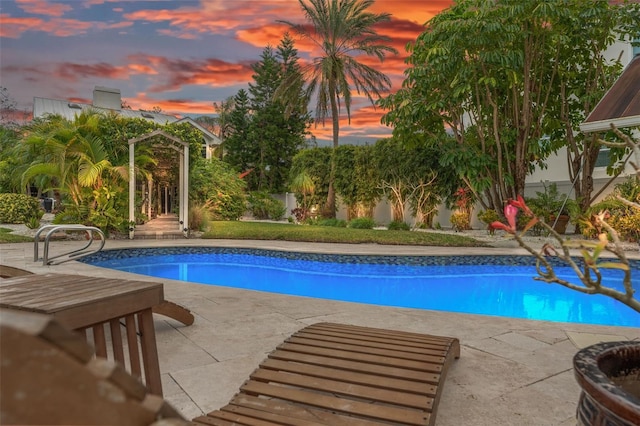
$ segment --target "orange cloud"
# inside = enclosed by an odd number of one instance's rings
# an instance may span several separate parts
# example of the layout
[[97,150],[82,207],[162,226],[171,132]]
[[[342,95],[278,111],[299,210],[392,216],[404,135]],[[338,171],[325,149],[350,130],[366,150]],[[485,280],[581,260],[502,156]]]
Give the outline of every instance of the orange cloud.
[[42,15],[59,17],[72,10],[73,8],[71,5],[58,3],[51,3],[46,0],[15,0],[17,6],[27,13]]
[[59,37],[67,37],[76,35],[85,34],[90,30],[103,30],[130,27],[134,23],[130,21],[112,22],[114,23],[84,21],[62,18],[54,18],[47,21],[40,18],[26,17],[12,17],[6,14],[0,14],[0,20],[2,24],[0,27],[0,37],[19,38],[24,32],[31,31],[41,31]]
[[65,63],[58,65],[55,71],[55,75],[60,78],[70,81],[77,81],[78,78],[100,78],[123,79],[127,79],[129,74],[126,67],[114,66],[108,63],[86,64]]
[[165,29],[158,32],[168,35],[174,35],[178,34],[183,38],[197,38],[198,34],[226,32],[230,29],[243,24],[243,21],[235,18],[229,18],[237,15],[224,13],[224,15],[197,8],[189,7],[170,10],[166,9],[162,10],[141,10],[125,14],[124,17],[128,20],[134,21],[155,22],[166,22],[173,28],[168,34]]
[[151,110],[155,107],[159,107],[165,113],[180,116],[183,114],[213,114],[213,103],[209,101],[203,101],[199,102],[188,99],[157,99],[149,96],[144,92],[140,92],[134,97],[125,99],[128,104],[134,109],[138,109]]
[[416,22],[420,24],[424,24],[434,16],[443,10],[451,6],[454,0],[431,0],[427,1],[405,0],[378,0],[371,6],[371,11],[378,13],[392,13],[392,19],[398,19]]
[[130,67],[135,70],[139,69],[147,74],[151,74],[150,70],[162,77],[153,85],[147,89],[153,93],[168,91],[178,91],[182,86],[191,85],[198,85],[222,87],[246,83],[250,80],[253,73],[250,63],[234,63],[212,58],[201,60],[187,60],[167,58],[143,54],[129,56]]
[[30,30],[39,28],[43,24],[43,20],[39,18],[28,17],[24,18],[16,17],[12,17],[7,14],[0,14],[0,21],[2,25],[0,25],[0,37],[19,38],[23,32]]

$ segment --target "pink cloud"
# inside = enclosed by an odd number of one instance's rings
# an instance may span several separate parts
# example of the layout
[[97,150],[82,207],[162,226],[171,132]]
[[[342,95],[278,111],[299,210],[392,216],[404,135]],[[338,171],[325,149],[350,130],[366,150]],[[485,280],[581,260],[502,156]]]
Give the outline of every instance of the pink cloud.
[[250,80],[253,73],[250,63],[234,63],[212,58],[201,60],[186,60],[139,54],[129,56],[130,68],[134,64],[141,69],[153,70],[162,78],[148,89],[152,93],[167,91],[178,91],[182,86],[191,85],[198,85],[222,87],[245,83]]
[[15,0],[17,6],[27,13],[42,15],[59,17],[72,10],[73,8],[71,5],[58,3],[52,3],[46,0]]
[[43,24],[43,20],[39,18],[27,17],[28,18],[12,17],[7,14],[0,14],[0,20],[2,24],[0,27],[0,37],[18,38],[26,31],[38,28]]
[[59,78],[71,81],[76,81],[80,78],[99,78],[122,79],[128,78],[128,71],[126,67],[116,66],[106,63],[86,64],[64,63],[58,65],[55,71],[55,75]]
[[182,99],[178,98],[174,99],[157,99],[149,96],[144,92],[139,92],[132,98],[125,98],[126,101],[132,108],[137,109],[151,110],[155,107],[160,107],[163,112],[174,115],[189,114],[213,114],[213,109],[212,102],[208,101],[202,101],[198,102],[188,99]]

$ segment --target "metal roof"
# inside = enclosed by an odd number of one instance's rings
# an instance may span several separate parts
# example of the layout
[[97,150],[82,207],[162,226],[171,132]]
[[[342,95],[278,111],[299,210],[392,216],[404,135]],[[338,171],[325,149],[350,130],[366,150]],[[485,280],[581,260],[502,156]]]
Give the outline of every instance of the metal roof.
[[579,127],[584,132],[596,132],[609,130],[612,124],[619,128],[640,126],[640,55],[636,55],[632,60],[625,68],[623,72],[613,85],[607,92],[587,118]]
[[182,118],[180,119],[172,115],[145,111],[126,109],[112,109],[96,107],[91,104],[81,103],[71,101],[34,97],[33,116],[35,118],[44,116],[48,114],[54,114],[59,115],[67,119],[72,120],[83,111],[88,110],[93,110],[104,113],[116,113],[127,118],[140,118],[152,121],[160,125],[164,125],[172,123],[187,123],[198,129],[202,134],[208,144],[213,146],[222,144],[220,139],[214,134],[199,124],[189,117]]
[[171,115],[144,111],[125,109],[118,110],[96,107],[90,104],[43,98],[34,97],[33,117],[35,118],[44,116],[48,114],[56,114],[68,119],[72,120],[83,111],[91,109],[97,111],[105,113],[113,112],[128,118],[140,118],[152,121],[160,125],[164,125],[178,121],[177,117]]

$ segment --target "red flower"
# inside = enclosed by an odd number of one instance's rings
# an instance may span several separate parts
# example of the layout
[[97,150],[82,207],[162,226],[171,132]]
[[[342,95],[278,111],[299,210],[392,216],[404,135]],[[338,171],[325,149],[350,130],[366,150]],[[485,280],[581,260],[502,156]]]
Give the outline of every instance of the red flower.
[[517,217],[518,211],[521,209],[527,216],[534,217],[525,227],[525,231],[535,224],[537,221],[533,213],[526,204],[522,196],[518,195],[517,200],[509,199],[504,209],[504,215],[507,220],[508,225],[497,221],[493,222],[490,226],[495,229],[502,229],[509,233],[514,234],[516,233]]

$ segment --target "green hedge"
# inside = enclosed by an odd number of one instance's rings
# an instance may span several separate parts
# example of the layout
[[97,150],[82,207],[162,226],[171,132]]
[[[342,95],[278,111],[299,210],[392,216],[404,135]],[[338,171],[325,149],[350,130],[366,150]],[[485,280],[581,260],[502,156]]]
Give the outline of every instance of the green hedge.
[[43,216],[44,212],[41,208],[39,202],[36,198],[23,194],[3,193],[5,194],[0,194],[0,223],[15,224],[22,224],[27,223],[34,218],[39,219]]

